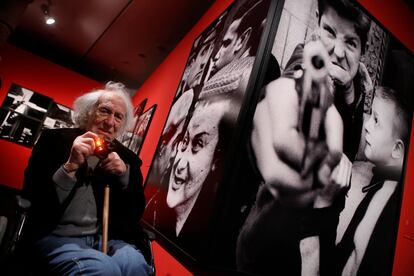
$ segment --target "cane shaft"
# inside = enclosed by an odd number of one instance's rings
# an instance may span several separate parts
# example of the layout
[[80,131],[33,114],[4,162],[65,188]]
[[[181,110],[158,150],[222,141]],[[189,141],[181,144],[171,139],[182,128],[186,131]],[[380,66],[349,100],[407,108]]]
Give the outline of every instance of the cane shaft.
[[109,185],[106,185],[104,189],[104,196],[103,215],[103,222],[102,220],[103,227],[102,248],[102,252],[106,254],[107,253],[108,237],[108,233],[109,213],[109,198],[110,190]]

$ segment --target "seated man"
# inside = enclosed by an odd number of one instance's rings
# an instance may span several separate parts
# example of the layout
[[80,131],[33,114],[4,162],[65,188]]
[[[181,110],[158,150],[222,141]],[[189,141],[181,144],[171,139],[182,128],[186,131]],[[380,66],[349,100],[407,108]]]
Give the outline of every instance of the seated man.
[[[38,263],[42,265],[48,274],[67,275],[81,274],[86,275],[148,275],[149,268],[140,250],[136,246],[142,238],[138,222],[142,215],[145,203],[142,187],[141,162],[139,158],[115,139],[121,136],[133,117],[131,100],[123,84],[108,82],[104,89],[90,92],[78,98],[74,103],[74,120],[78,128],[45,130],[34,147],[25,172],[23,193],[32,203],[25,238]],[[109,214],[109,231],[108,254],[101,253],[102,243],[101,229],[102,223],[102,212],[104,188],[108,183],[111,188],[111,200]],[[95,154],[95,141],[100,138],[111,141],[112,152],[100,159]]]

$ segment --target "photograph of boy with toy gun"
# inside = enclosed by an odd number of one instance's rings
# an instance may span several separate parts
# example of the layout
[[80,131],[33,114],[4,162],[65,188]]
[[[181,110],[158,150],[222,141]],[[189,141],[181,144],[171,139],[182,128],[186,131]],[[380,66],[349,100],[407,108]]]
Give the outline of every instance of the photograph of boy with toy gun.
[[[282,77],[270,83],[265,88],[265,97],[258,104],[254,115],[251,143],[257,168],[262,178],[254,203],[240,231],[237,242],[236,257],[238,268],[244,271],[260,271],[260,267],[266,267],[266,263],[274,263],[277,259],[278,270],[284,275],[300,275],[302,271],[314,271],[316,275],[320,263],[324,261],[319,252],[329,252],[335,244],[336,226],[343,206],[345,190],[349,182],[350,171],[343,157],[343,125],[341,117],[333,103],[333,84],[329,74],[329,56],[321,41],[313,41],[306,44],[303,55],[303,70],[296,71],[293,78]],[[256,261],[261,257],[264,261]]]
[[295,79],[281,77],[265,87],[265,98],[257,105],[251,138],[251,142],[257,165],[266,187],[275,199],[286,200],[290,204],[302,206],[308,205],[315,200],[324,200],[323,205],[331,205],[331,201],[326,193],[333,193],[334,187],[326,187],[348,172],[343,172],[339,165],[342,155],[343,133],[343,126],[341,118],[333,103],[332,82],[328,74],[328,54],[320,41],[312,41],[307,44],[304,50],[303,65],[304,70],[300,70],[295,73]]

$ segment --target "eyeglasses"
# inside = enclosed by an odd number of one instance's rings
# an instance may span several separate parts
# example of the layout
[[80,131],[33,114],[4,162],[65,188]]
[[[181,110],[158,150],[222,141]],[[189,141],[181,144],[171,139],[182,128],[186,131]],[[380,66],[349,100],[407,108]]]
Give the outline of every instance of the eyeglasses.
[[117,112],[114,112],[111,108],[104,106],[98,106],[96,113],[99,116],[103,118],[107,118],[113,115],[116,123],[121,123],[124,121],[125,117],[125,115],[121,113]]

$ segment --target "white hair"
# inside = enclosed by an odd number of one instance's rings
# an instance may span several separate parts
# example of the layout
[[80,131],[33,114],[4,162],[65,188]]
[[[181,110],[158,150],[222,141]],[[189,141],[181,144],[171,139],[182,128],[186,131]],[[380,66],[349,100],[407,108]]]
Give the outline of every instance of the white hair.
[[83,95],[77,98],[74,102],[74,111],[72,117],[76,127],[86,129],[91,118],[95,113],[100,99],[104,94],[109,92],[114,93],[122,98],[125,104],[126,108],[125,120],[123,122],[117,134],[119,138],[132,123],[133,121],[133,105],[130,97],[124,84],[110,81],[105,84],[104,89],[94,90]]

